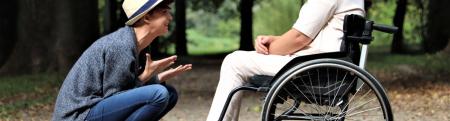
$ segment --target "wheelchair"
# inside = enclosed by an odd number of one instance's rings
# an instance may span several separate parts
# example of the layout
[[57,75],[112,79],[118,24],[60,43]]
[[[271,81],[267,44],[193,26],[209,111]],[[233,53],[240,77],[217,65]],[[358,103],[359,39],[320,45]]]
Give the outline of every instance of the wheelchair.
[[384,120],[393,121],[393,116],[391,108],[386,92],[382,86],[371,74],[364,70],[368,50],[368,46],[373,39],[372,34],[373,30],[389,33],[393,33],[397,31],[397,27],[376,24],[372,21],[368,20],[361,16],[352,14],[345,16],[343,30],[344,34],[340,52],[336,52],[324,53],[297,57],[286,64],[275,76],[257,75],[251,77],[249,85],[242,86],[235,89],[229,94],[225,105],[219,120],[222,121],[231,99],[236,92],[243,90],[247,90],[267,93],[265,97],[261,115],[262,121],[301,120],[335,121],[352,120],[363,120],[367,121],[376,120]]

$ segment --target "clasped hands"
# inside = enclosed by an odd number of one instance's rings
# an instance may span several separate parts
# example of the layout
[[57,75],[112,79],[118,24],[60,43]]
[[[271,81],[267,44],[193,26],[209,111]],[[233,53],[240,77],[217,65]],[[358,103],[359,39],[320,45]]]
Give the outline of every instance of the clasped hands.
[[255,44],[254,47],[256,52],[259,53],[267,55],[269,54],[269,47],[272,41],[273,42],[277,37],[278,36],[274,36],[260,35],[262,36],[258,36],[255,40]]
[[177,56],[171,56],[160,60],[154,61],[151,58],[150,54],[147,53],[146,56],[146,62],[145,67],[143,72],[138,78],[145,83],[145,82],[149,81],[153,73],[158,72],[162,72],[158,74],[158,79],[159,77],[160,82],[164,82],[169,79],[175,76],[192,69],[192,64],[180,65],[179,66],[175,68],[171,68],[167,70],[164,70],[168,67],[174,64],[176,59],[177,59]]

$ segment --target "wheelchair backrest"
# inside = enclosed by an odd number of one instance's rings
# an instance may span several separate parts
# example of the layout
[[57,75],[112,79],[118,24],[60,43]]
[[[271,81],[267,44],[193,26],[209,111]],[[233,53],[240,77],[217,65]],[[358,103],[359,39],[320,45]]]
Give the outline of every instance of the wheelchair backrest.
[[352,14],[348,15],[346,15],[344,19],[343,32],[343,39],[341,45],[340,51],[343,52],[347,53],[347,54],[352,60],[355,64],[359,63],[360,55],[360,48],[359,43],[360,43],[358,39],[352,39],[355,38],[361,38],[363,37],[365,33],[364,32],[366,23],[366,19],[363,16]]

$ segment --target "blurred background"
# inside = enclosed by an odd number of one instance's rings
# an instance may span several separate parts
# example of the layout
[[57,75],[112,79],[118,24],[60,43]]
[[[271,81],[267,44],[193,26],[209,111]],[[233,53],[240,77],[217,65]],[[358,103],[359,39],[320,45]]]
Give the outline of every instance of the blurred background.
[[[121,7],[122,0],[20,0],[6,1],[2,0],[0,6],[0,120],[50,120],[53,110],[53,105],[60,86],[70,68],[85,49],[97,39],[122,27],[127,19]],[[160,58],[175,54],[179,56],[178,64],[193,63],[193,70],[168,82],[176,87],[180,93],[180,99],[175,109],[162,119],[169,121],[200,121],[205,120],[218,81],[221,62],[225,55],[235,50],[253,50],[253,39],[259,35],[279,35],[290,29],[297,18],[299,9],[305,0],[176,0],[172,6],[172,14],[174,18],[171,24],[169,34],[159,38],[146,50],[156,58]],[[367,70],[379,80],[387,90],[396,120],[450,120],[450,61],[450,16],[450,0],[366,0],[367,18],[381,24],[393,25],[399,27],[400,31],[392,35],[374,31],[374,40],[371,45],[368,59]],[[248,121],[259,120],[260,104],[260,94],[249,94],[249,98],[245,99],[241,111],[241,120]]]

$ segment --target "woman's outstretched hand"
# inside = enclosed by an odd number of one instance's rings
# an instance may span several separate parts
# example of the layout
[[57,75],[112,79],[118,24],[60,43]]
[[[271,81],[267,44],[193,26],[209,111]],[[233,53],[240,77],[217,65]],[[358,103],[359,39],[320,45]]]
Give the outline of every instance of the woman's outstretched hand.
[[146,56],[146,64],[143,73],[138,77],[140,81],[147,82],[149,80],[154,72],[158,72],[168,67],[173,64],[177,57],[178,56],[173,56],[169,57],[156,61],[151,60],[151,58],[150,54],[147,53]]
[[164,82],[169,79],[174,77],[182,73],[192,69],[192,64],[188,64],[184,65],[179,65],[178,67],[169,69],[163,72],[158,74],[158,75],[160,82]]

